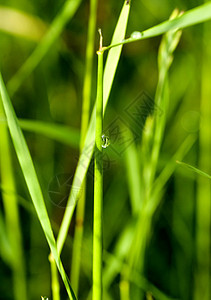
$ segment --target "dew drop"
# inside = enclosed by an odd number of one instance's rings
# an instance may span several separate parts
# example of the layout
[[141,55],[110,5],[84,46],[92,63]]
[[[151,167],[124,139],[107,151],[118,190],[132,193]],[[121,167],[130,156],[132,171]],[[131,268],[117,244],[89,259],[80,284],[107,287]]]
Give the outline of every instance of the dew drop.
[[109,138],[109,137],[104,134],[102,134],[102,148],[106,148],[110,145]]
[[134,31],[131,35],[130,37],[134,39],[138,39],[142,37],[143,35],[143,33],[138,31]]

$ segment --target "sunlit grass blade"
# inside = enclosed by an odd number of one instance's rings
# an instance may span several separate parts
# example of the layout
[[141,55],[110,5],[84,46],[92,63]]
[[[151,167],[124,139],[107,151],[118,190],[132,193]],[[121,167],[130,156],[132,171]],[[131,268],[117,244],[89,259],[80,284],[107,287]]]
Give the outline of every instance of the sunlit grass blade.
[[18,121],[20,125],[21,128],[25,131],[27,131],[37,133],[45,136],[54,140],[78,149],[79,147],[80,134],[79,130],[64,125],[52,123],[42,121],[34,120],[19,119]]
[[[112,86],[114,78],[122,50],[122,46],[121,45],[115,49],[111,49],[108,54],[107,59],[105,65],[104,72],[103,93],[103,98],[104,104],[103,106],[104,110],[105,110],[110,93]],[[130,5],[131,4],[127,5],[124,4],[117,23],[112,39],[111,44],[115,43],[120,40],[124,39],[125,37],[127,26],[130,9]]]
[[26,183],[33,202],[35,208],[46,238],[61,275],[67,291],[68,295],[71,299],[75,300],[76,298],[68,280],[68,278],[64,270],[62,263],[58,254],[57,248],[54,236],[48,215],[42,193],[36,173],[29,150],[22,132],[18,123],[18,120],[15,113],[2,78],[2,76],[0,73],[0,90],[3,104],[8,124],[9,129],[15,149]]
[[119,43],[113,42],[109,46],[105,47],[104,46],[105,50],[121,45],[153,37],[164,34],[165,33],[171,30],[177,29],[181,29],[200,23],[207,21],[211,19],[211,3],[209,2],[205,4],[197,7],[186,12],[182,15],[173,20],[166,21],[160,24],[150,28],[146,30],[133,35],[127,39],[123,41],[119,40]]
[[179,161],[176,161],[176,163],[182,166],[183,166],[188,169],[194,172],[195,173],[200,175],[209,179],[211,179],[211,175],[208,174],[189,164]]
[[0,30],[3,31],[7,32],[9,34],[24,38],[28,40],[36,42],[40,41],[40,40],[46,31],[47,29],[47,25],[37,17],[30,15],[27,13],[8,7],[0,6]]
[[[94,145],[95,121],[95,107],[93,111],[88,131],[86,135],[85,143],[81,154],[79,159],[72,186],[76,186],[77,178],[80,178],[82,184],[84,179],[93,153]],[[104,71],[103,84],[104,88],[103,90],[104,112],[106,107],[111,89],[119,60],[121,52],[122,47],[121,46],[116,49],[120,49],[117,52],[112,49],[109,51]],[[75,207],[79,192],[80,192],[79,187],[77,184],[78,190],[77,194],[74,190],[71,190],[66,209],[60,229],[57,241],[58,248],[59,252],[61,251],[67,235],[68,230]],[[117,41],[121,38],[124,38],[127,26],[127,23],[130,9],[130,5],[126,5],[125,2],[119,17],[117,25],[114,32],[113,38],[113,42]]]
[[24,81],[32,72],[37,66],[50,49],[55,41],[59,36],[67,23],[73,17],[79,6],[82,0],[67,0],[64,5],[62,9],[55,18],[52,23],[47,32],[41,41],[26,61],[13,77],[8,83],[8,89],[11,95],[15,93]]

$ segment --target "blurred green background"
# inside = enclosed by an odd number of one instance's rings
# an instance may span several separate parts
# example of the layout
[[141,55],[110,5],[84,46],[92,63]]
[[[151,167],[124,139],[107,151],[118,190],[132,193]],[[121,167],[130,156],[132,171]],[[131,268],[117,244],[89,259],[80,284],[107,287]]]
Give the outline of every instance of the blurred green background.
[[[28,130],[24,132],[39,178],[54,231],[57,235],[64,211],[66,200],[79,156],[79,144],[81,113],[88,17],[89,17],[89,1],[82,1],[81,5],[60,36],[33,72],[23,82],[15,93],[9,91],[18,118],[44,121],[69,126],[74,132],[72,145],[65,145],[33,130]],[[157,57],[161,36],[124,46],[105,115],[104,123],[105,133],[110,135],[111,144],[106,150],[104,158],[104,232],[105,266],[115,251],[117,242],[129,223],[133,222],[131,204],[130,184],[128,178],[127,155],[132,143],[138,149],[140,166],[146,158],[141,150],[141,140],[145,119],[150,112],[160,107],[153,107],[158,78]],[[210,185],[207,179],[199,183],[197,175],[176,165],[163,190],[160,203],[153,218],[145,253],[144,266],[144,278],[169,297],[177,299],[193,299],[196,269],[197,243],[197,203],[199,186]],[[207,53],[211,52],[209,31],[200,24],[184,30],[179,44],[174,54],[174,60],[169,72],[169,105],[167,113],[167,121],[157,169],[158,175],[169,162],[188,136],[193,138],[192,144],[183,158],[186,162],[199,167],[211,175],[210,158],[208,154],[205,162],[200,162],[201,155],[209,150],[209,141],[204,153],[200,141],[200,123],[203,113],[201,106],[201,99],[205,89],[210,97],[207,83],[206,67],[211,66]],[[64,1],[36,0],[0,0],[0,69],[7,84],[33,51],[50,24],[63,5]],[[50,267],[48,259],[49,249],[29,196],[13,147],[11,142],[12,157],[15,171],[16,185],[19,197],[19,209],[24,251],[24,258],[26,266],[28,299],[34,300],[45,294],[51,299]],[[167,20],[175,7],[185,11],[202,4],[203,1],[133,0],[132,4],[126,37],[136,30],[141,31]],[[87,177],[87,191],[79,291],[79,299],[87,299],[92,285],[92,265],[93,163],[91,163]],[[103,29],[104,45],[109,45],[123,2],[114,0],[104,1],[100,0],[98,5],[97,26]],[[9,300],[14,299],[11,267],[1,250],[0,265],[0,299]],[[70,274],[71,264],[72,242],[74,232],[75,220],[74,217],[69,230],[69,235],[62,253],[62,258],[66,271]],[[107,299],[120,299],[119,286],[123,265],[109,283]],[[127,142],[120,142],[115,123],[133,132],[132,138]],[[92,107],[96,97],[96,79],[97,57],[95,55],[92,90]],[[206,207],[210,200],[210,194],[202,194],[201,199]],[[61,299],[66,299],[66,293],[61,283]],[[1,222],[4,222],[4,208],[1,200]],[[134,115],[137,103],[143,108]],[[63,186],[58,188],[58,177]],[[200,299],[208,299],[208,293]],[[127,261],[128,252],[122,259]],[[96,51],[98,37],[96,31]],[[206,138],[210,140],[210,130]],[[58,199],[54,191],[60,193]],[[207,219],[210,213],[208,204]],[[148,283],[145,292],[150,289]],[[208,22],[206,28],[211,28]]]

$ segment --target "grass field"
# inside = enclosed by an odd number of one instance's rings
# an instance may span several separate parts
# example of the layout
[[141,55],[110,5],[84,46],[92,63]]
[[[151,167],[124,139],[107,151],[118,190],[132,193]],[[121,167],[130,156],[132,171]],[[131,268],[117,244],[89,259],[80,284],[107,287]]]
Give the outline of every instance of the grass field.
[[52,1],[0,0],[0,300],[71,299],[86,300],[155,300],[209,300],[211,296],[210,280],[211,260],[211,148],[211,1],[183,1],[131,0],[127,1],[67,0]]

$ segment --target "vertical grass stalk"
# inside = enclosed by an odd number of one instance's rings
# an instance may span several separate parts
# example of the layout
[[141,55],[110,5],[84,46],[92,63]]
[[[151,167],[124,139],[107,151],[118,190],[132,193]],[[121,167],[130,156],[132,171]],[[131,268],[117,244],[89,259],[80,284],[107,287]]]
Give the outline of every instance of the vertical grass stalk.
[[100,37],[100,47],[97,53],[98,57],[98,73],[97,88],[96,111],[96,118],[95,141],[95,165],[94,169],[95,173],[94,184],[94,213],[93,236],[93,296],[92,300],[102,300],[102,211],[103,189],[103,164],[102,157],[103,153],[102,142],[103,118],[103,62],[102,39],[102,35],[99,29]]
[[[202,176],[198,176],[196,211],[196,269],[195,274],[194,295],[193,299],[196,300],[202,299],[207,300],[211,298],[210,281],[210,270],[211,264],[210,253],[211,239],[210,241],[211,212],[211,187],[210,180]],[[210,76],[211,61],[210,54],[211,47],[210,34],[211,27],[209,23],[204,24],[203,45],[202,83],[201,92],[201,120],[199,136],[199,168],[211,175],[211,159],[210,155],[211,151],[211,137],[210,133],[211,123],[211,106],[210,99],[211,95]]]
[[[92,80],[93,60],[95,41],[96,26],[97,10],[97,0],[90,0],[90,12],[89,17],[88,32],[86,54],[86,64],[84,81],[83,92],[82,114],[81,123],[81,129],[80,152],[82,153],[83,148],[88,127],[89,124],[90,112],[91,96]],[[81,254],[83,235],[83,227],[85,207],[86,193],[86,179],[85,177],[83,184],[77,206],[76,211],[76,223],[73,244],[72,262],[71,269],[71,282],[77,296],[78,293],[79,282],[80,270],[80,266]]]
[[52,253],[50,253],[49,258],[49,260],[51,268],[51,282],[52,298],[54,300],[60,300],[60,291],[59,278],[56,264]]

